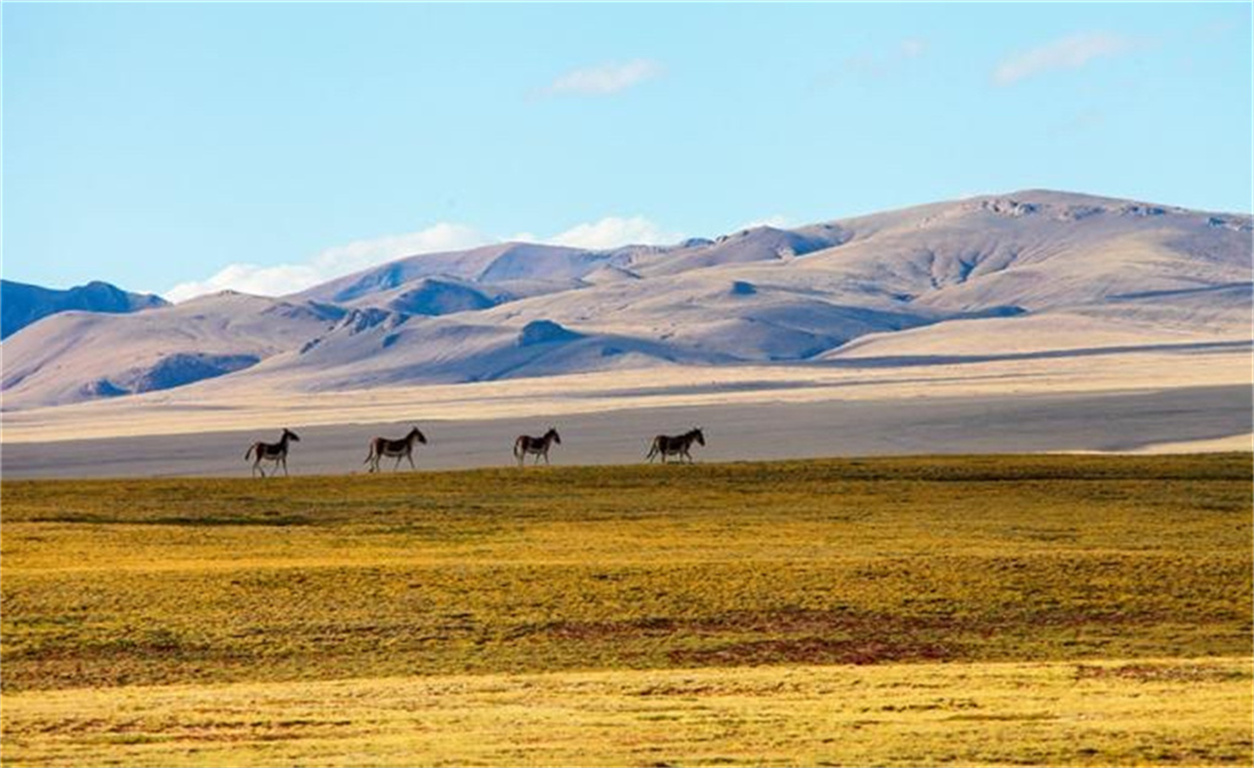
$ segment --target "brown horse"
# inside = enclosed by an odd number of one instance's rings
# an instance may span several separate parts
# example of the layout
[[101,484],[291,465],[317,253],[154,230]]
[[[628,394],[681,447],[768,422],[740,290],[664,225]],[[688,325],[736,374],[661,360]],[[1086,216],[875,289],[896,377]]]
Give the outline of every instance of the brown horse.
[[513,452],[521,468],[524,464],[526,454],[532,454],[536,456],[535,461],[537,465],[542,455],[547,465],[549,464],[549,450],[553,443],[561,444],[560,436],[555,428],[551,428],[540,438],[524,435],[518,436],[514,444]]
[[375,472],[379,470],[379,462],[383,456],[393,457],[397,460],[394,469],[398,469],[401,459],[404,458],[408,460],[412,468],[416,469],[412,456],[415,441],[424,444],[428,442],[424,434],[415,426],[403,439],[393,440],[382,437],[376,437],[371,440],[369,448],[369,454],[364,463],[370,464],[370,472]]
[[667,455],[679,456],[681,464],[685,456],[690,464],[694,461],[689,451],[694,441],[703,446],[707,445],[701,428],[695,428],[684,434],[679,436],[658,435],[654,439],[646,457],[651,463],[655,456],[660,456],[662,463],[667,463]]
[[274,472],[281,465],[284,470],[285,476],[289,476],[286,461],[290,441],[300,441],[299,436],[284,427],[279,443],[254,442],[247,450],[245,456],[246,460],[255,455],[252,468],[254,478],[259,472],[262,478],[267,476],[261,466],[263,460],[271,461],[275,463]]

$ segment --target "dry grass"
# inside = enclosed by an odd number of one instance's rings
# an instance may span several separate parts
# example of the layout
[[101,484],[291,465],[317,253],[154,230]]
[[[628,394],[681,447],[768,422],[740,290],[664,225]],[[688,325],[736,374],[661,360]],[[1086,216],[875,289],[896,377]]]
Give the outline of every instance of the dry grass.
[[1250,659],[1155,660],[1126,663],[941,664],[630,671],[408,678],[203,686],[138,687],[20,694],[5,697],[3,763],[14,765],[122,764],[136,766],[221,765],[874,765],[1015,764],[1080,765],[1249,765],[1251,758],[1252,679]]
[[[1250,457],[971,457],[401,474],[382,477],[4,483],[0,641],[7,763],[55,762],[61,731],[74,735],[63,760],[184,763],[639,762],[645,746],[674,744],[656,762],[718,762],[717,744],[738,743],[735,762],[1211,762],[1250,761],[1249,697],[1234,694],[1232,664],[1248,679],[1252,645]],[[1086,705],[1123,722],[1120,747],[1068,753],[1062,720],[973,719],[909,721],[876,752],[845,719],[834,747],[803,737],[834,701],[811,691],[808,706],[773,694],[738,694],[741,708],[796,714],[795,736],[771,747],[710,736],[710,752],[692,746],[694,720],[659,720],[665,739],[635,723],[639,743],[578,753],[578,744],[549,743],[548,735],[616,733],[618,715],[561,720],[568,730],[548,732],[540,712],[575,709],[582,679],[630,688],[645,680],[821,677],[812,665],[863,665],[840,675],[914,675],[936,698],[961,698],[952,674],[990,675],[988,662],[1048,662],[1018,685],[1021,695],[1054,702],[1046,681],[1094,692]],[[371,742],[370,715],[353,715],[343,731],[292,726],[286,736],[243,739],[224,762],[210,744],[182,754],[187,700],[259,696],[319,708],[326,691],[477,686],[549,690],[515,732],[500,726],[497,704],[458,723],[455,709],[423,709],[435,731],[379,738],[377,753],[352,752]],[[135,744],[116,718],[74,715],[74,708],[139,706],[151,694],[171,711],[152,734],[142,722]],[[1192,670],[1204,658],[1229,659],[1217,679],[1139,672],[1138,664]],[[303,717],[268,703],[256,712],[263,732]],[[1233,727],[1203,728],[1206,718],[1227,720],[1244,715],[1244,747],[1233,746]],[[733,698],[712,703],[711,733],[728,717]],[[956,740],[966,727],[994,739],[981,747]],[[1156,685],[1175,692],[1157,706],[1143,696]],[[932,734],[931,752],[914,752],[915,732]],[[346,703],[318,711],[331,719]],[[473,736],[499,728],[501,740]]]

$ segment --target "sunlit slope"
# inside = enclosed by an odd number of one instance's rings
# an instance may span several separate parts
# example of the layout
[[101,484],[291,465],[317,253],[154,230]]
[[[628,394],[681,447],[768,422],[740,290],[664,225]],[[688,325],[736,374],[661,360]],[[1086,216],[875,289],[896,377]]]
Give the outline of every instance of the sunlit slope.
[[135,317],[79,316],[41,322],[5,341],[5,408],[27,408],[178,386],[216,377],[215,387],[289,392],[338,391],[411,383],[460,382],[671,366],[817,363],[958,354],[976,356],[1024,351],[1069,353],[1091,347],[1238,344],[1251,341],[1251,217],[1073,194],[1032,190],[946,202],[785,230],[765,227],[663,247],[635,246],[601,252],[512,242],[456,253],[418,255],[356,273],[282,300],[219,295]]

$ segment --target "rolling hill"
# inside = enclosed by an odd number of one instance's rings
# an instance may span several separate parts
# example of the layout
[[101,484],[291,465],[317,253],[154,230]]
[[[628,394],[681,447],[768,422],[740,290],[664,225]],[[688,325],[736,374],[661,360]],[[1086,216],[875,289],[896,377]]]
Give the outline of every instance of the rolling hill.
[[786,230],[764,227],[662,247],[636,246],[603,251],[509,242],[461,252],[417,255],[346,276],[278,300],[224,293],[134,315],[63,313],[33,326],[3,343],[5,409],[59,404],[178,386],[213,377],[245,387],[300,391],[329,391],[405,383],[474,381],[651,366],[747,364],[864,365],[1004,356],[1082,354],[1097,348],[1248,344],[1251,338],[1251,217],[1051,191],[1027,191],[926,205]]

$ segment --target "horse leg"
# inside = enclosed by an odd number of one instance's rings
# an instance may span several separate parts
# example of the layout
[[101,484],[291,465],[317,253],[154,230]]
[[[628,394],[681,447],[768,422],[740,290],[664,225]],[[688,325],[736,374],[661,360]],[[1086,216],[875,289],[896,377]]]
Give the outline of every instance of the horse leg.
[[280,460],[284,470],[285,477],[290,477],[289,476],[285,455]]
[[416,471],[416,466],[412,458],[412,453],[406,453],[405,455],[411,465],[411,469],[415,469]]

